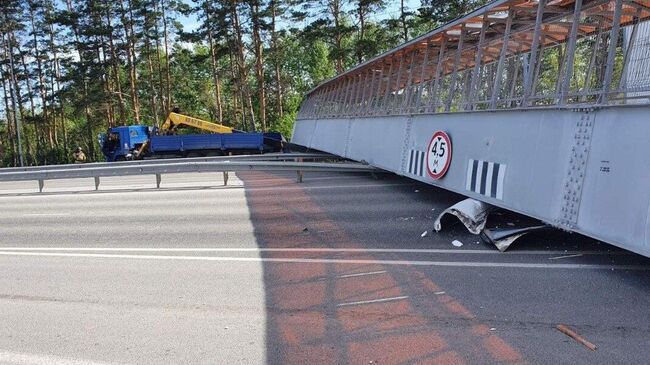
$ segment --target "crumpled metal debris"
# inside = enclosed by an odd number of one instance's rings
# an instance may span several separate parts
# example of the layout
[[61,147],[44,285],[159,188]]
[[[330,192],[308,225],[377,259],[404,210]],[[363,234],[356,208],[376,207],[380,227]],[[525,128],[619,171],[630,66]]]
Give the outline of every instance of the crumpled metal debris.
[[439,232],[442,228],[441,219],[448,214],[457,217],[463,225],[467,228],[470,233],[478,235],[484,228],[486,224],[488,215],[495,207],[489,204],[476,200],[468,198],[451,206],[443,211],[434,222],[434,229]]
[[490,229],[486,229],[481,232],[481,238],[490,243],[494,244],[499,251],[503,252],[507,250],[511,244],[519,238],[529,233],[536,231],[550,229],[550,227],[545,225],[538,225],[522,228],[512,228]]

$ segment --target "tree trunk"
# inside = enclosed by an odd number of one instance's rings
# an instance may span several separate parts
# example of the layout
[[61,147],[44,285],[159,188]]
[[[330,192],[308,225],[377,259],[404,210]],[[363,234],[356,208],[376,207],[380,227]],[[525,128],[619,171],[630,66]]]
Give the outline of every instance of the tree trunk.
[[[90,159],[94,158],[94,138],[88,100],[88,81],[86,75],[86,67],[84,63],[84,56],[81,47],[79,32],[75,23],[73,23],[72,28],[75,38],[77,51],[82,73],[83,94],[84,114],[86,119],[88,138],[88,152]],[[71,0],[66,0],[67,9],[70,13],[74,13]]]
[[249,121],[251,131],[256,131],[255,122],[255,118],[250,91],[248,88],[248,83],[247,79],[248,73],[245,63],[244,48],[242,37],[242,32],[237,9],[237,0],[232,0],[232,22],[233,32],[236,38],[235,40],[237,52],[237,64],[239,72],[240,82],[240,91],[242,95],[242,109],[243,107],[244,101],[248,104],[246,108],[248,110],[250,118]]
[[[16,78],[15,67],[13,60],[13,49],[11,41],[10,34],[6,34],[6,37],[3,37],[5,60],[9,60],[9,84],[10,96],[13,114],[13,119],[15,135],[17,141],[19,162],[20,166],[24,166],[21,130],[22,116],[22,104],[20,92],[20,89]],[[20,113],[21,114],[20,118],[16,115]],[[5,15],[5,21],[6,19],[6,13]]]
[[130,93],[135,122],[136,124],[140,124],[141,114],[137,83],[137,61],[135,51],[136,40],[133,25],[133,13],[131,1],[127,0],[128,4],[128,8],[125,8],[124,4],[124,0],[120,0],[121,21],[124,29],[126,41],[124,43],[126,48],[127,58],[127,63],[129,70],[129,75]]
[[113,28],[111,18],[110,5],[106,4],[106,21],[108,28],[108,34],[109,46],[111,57],[111,63],[113,78],[115,85],[115,93],[117,96],[118,102],[118,106],[119,120],[122,125],[126,123],[125,100],[122,92],[120,75],[119,72],[119,60],[117,54],[114,40],[113,35]]
[[168,46],[169,42],[168,35],[168,28],[166,14],[166,7],[165,0],[161,0],[161,4],[163,23],[164,42],[165,56],[165,68],[166,90],[167,94],[166,95],[167,103],[168,108],[167,113],[169,113],[173,105],[173,102],[171,94],[171,77],[170,73],[169,52]]
[[335,66],[337,73],[342,73],[344,70],[344,63],[342,47],[342,38],[343,36],[341,30],[341,0],[330,0],[329,4],[329,8],[332,16],[334,20],[334,47],[336,51],[336,55]]
[[[3,94],[7,124],[7,137],[8,143],[11,148],[12,162],[13,166],[17,165],[16,143],[13,125],[14,118],[13,114],[14,114],[11,104],[11,99],[10,97],[11,91],[9,91],[10,85],[5,84],[9,81],[8,72],[5,72],[3,64],[7,64],[6,54],[6,50],[4,46],[4,42],[0,42],[3,52],[1,53],[3,62],[0,65],[0,76],[2,83]],[[2,41],[4,41],[4,34],[2,34]]]
[[277,41],[276,22],[277,4],[276,0],[271,0],[271,37],[273,57],[274,69],[276,85],[276,111],[279,120],[283,117],[282,84],[281,78],[280,61],[280,56]]
[[154,1],[154,14],[153,18],[154,26],[155,52],[156,50],[156,69],[158,76],[158,81],[160,104],[160,111],[162,116],[165,117],[170,112],[169,102],[166,97],[167,95],[163,80],[164,80],[162,68],[161,63],[160,41],[158,20],[157,16],[158,12],[158,3]]
[[238,95],[241,95],[241,87],[237,69],[236,68],[235,56],[230,52],[229,56],[230,60],[232,78],[233,84],[233,89],[231,93],[232,101],[232,117],[233,123],[236,123],[239,118],[237,117],[241,116],[240,126],[242,130],[248,130],[248,127],[245,121],[245,115],[243,111],[243,101],[242,104],[241,111],[239,108],[239,100]]
[[[217,120],[221,123],[223,119],[223,110],[221,96],[221,88],[219,76],[217,57],[215,48],[216,46],[213,35],[212,30],[208,24],[207,32],[210,50],[211,62],[211,69],[213,78],[215,97],[215,102],[217,114]],[[211,15],[208,7],[206,4],[205,13],[209,23],[210,23]]]
[[[67,129],[65,125],[64,101],[60,94],[61,90],[61,85],[60,85],[62,74],[55,42],[54,30],[52,22],[49,21],[48,28],[52,57],[52,66],[53,72],[51,84],[52,92],[54,93],[55,82],[58,96],[61,130],[63,137],[63,145],[66,158],[68,156],[69,148],[67,137]],[[50,9],[48,6],[48,12],[47,16],[51,18]],[[56,119],[53,117],[54,128],[56,129]],[[58,143],[56,138],[54,143]],[[56,137],[56,131],[54,136]]]
[[262,131],[267,131],[266,120],[266,104],[265,85],[263,59],[263,46],[261,38],[260,12],[259,0],[253,0],[251,3],[251,14],[253,26],[253,44],[256,61],[255,62],[259,104],[259,118],[261,125]]
[[404,42],[407,42],[409,39],[408,25],[406,21],[406,17],[404,5],[404,0],[400,0],[400,17],[402,25],[402,29],[403,37]]
[[[35,107],[33,91],[30,74],[26,62],[24,54],[19,47],[16,38],[13,39],[17,46],[17,50],[20,57],[21,64],[23,69],[27,92],[30,104],[30,113],[32,118],[35,118]],[[31,146],[28,134],[24,134],[24,138],[26,150],[27,164],[30,165],[30,161],[35,162],[37,159],[38,151],[40,146],[39,139],[39,127],[33,123],[36,139],[36,143],[37,147],[35,151],[31,149]],[[23,130],[27,132],[29,124],[26,121],[25,115],[21,112]],[[19,89],[20,85],[16,88]]]
[[156,127],[160,127],[159,118],[157,109],[156,94],[156,89],[154,80],[153,75],[154,71],[152,59],[151,54],[151,49],[148,35],[144,35],[144,45],[147,58],[149,88],[151,93],[150,98],[150,109],[152,116],[154,119],[154,124]]
[[30,4],[29,8],[30,20],[32,30],[33,42],[33,53],[36,60],[39,88],[43,117],[43,124],[48,126],[48,135],[50,144],[50,148],[53,148],[56,141],[56,127],[55,123],[50,124],[47,100],[47,92],[45,87],[44,74],[38,42],[34,10]]
[[363,60],[363,49],[362,49],[365,33],[365,14],[366,10],[364,4],[362,0],[360,0],[358,3],[359,30],[359,39],[357,49],[357,60],[360,64]]

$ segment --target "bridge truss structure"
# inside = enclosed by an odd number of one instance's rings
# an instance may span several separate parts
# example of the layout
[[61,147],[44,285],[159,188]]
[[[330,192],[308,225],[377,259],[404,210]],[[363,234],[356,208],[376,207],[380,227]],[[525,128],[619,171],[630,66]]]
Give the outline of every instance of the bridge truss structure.
[[[306,95],[297,118],[292,142],[358,160],[498,206],[523,213],[560,228],[582,233],[650,257],[650,155],[647,151],[650,130],[650,0],[498,0],[353,68],[317,86]],[[446,132],[453,144],[453,159],[444,178],[426,172],[431,138],[438,131]]]

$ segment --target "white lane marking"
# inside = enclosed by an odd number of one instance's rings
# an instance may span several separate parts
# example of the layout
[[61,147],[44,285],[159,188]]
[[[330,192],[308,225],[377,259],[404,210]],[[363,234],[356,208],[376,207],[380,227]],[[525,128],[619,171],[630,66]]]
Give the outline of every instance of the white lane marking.
[[12,352],[0,350],[0,363],[5,364],[36,365],[103,365],[116,364],[114,363],[100,362],[83,359],[75,359],[65,358],[49,355],[44,355]]
[[360,273],[349,274],[337,276],[337,278],[347,278],[364,276],[380,274],[386,273],[388,271],[383,270],[381,271],[366,272]]
[[115,258],[126,259],[159,260],[197,261],[232,262],[262,262],[285,263],[319,263],[367,265],[371,264],[392,265],[430,266],[451,267],[478,267],[501,268],[557,269],[594,269],[650,271],[650,265],[609,265],[587,264],[557,264],[521,263],[475,262],[441,261],[412,261],[406,260],[330,259],[296,258],[270,258],[248,257],[226,257],[204,256],[174,256],[150,255],[104,254],[66,253],[33,252],[6,251],[0,252],[0,256],[31,256],[54,257],[95,258]]
[[112,252],[307,252],[326,253],[330,252],[369,253],[410,253],[453,254],[483,254],[506,255],[552,255],[563,254],[567,255],[571,254],[594,255],[632,255],[632,253],[624,251],[609,252],[599,251],[563,251],[523,250],[519,251],[515,250],[504,252],[496,250],[462,249],[421,249],[361,248],[213,248],[207,247],[189,248],[185,247],[181,248],[174,247],[170,248],[134,247],[29,247],[11,246],[9,247],[0,247],[0,251],[61,251]]
[[42,216],[46,217],[50,216],[54,217],[65,216],[69,216],[72,214],[68,213],[25,213],[21,215],[27,217],[31,216],[38,217]]
[[570,254],[572,255],[567,255],[554,257],[550,257],[549,260],[554,260],[568,258],[579,257],[584,255],[581,254]]
[[361,301],[353,302],[341,303],[336,306],[340,307],[347,306],[360,305],[378,303],[394,301],[406,299],[410,298],[407,296],[400,296],[398,297],[384,298],[380,299]]

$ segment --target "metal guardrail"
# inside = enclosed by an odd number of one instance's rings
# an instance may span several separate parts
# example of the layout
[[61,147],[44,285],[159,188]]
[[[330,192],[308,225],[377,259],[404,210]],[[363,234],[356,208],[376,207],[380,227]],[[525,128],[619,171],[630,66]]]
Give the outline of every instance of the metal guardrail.
[[268,153],[266,154],[244,155],[220,156],[165,159],[155,159],[113,162],[99,162],[79,164],[70,164],[20,167],[0,168],[0,173],[24,171],[37,171],[46,169],[49,171],[71,169],[82,169],[90,167],[130,166],[191,162],[208,162],[231,161],[286,161],[299,159],[312,160],[335,159],[341,159],[341,157],[335,155],[324,153]]
[[[160,187],[162,174],[186,173],[195,172],[222,172],[224,185],[227,185],[229,172],[248,171],[297,171],[298,182],[302,182],[304,172],[378,172],[379,170],[371,166],[349,162],[332,163],[314,162],[279,161],[251,161],[240,158],[212,161],[194,161],[186,159],[180,161],[161,160],[139,161],[131,163],[115,164],[85,164],[41,167],[37,169],[28,168],[28,171],[0,170],[0,181],[16,181],[37,180],[39,184],[39,192],[43,190],[45,180],[85,178],[95,178],[95,190],[99,189],[100,177],[108,177],[134,175],[156,175],[156,187]],[[301,158],[294,155],[293,159],[304,159],[309,154],[300,154]],[[322,154],[308,158],[324,158]],[[326,158],[333,158],[331,154]]]

